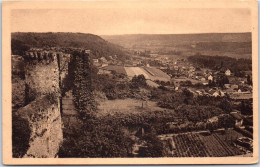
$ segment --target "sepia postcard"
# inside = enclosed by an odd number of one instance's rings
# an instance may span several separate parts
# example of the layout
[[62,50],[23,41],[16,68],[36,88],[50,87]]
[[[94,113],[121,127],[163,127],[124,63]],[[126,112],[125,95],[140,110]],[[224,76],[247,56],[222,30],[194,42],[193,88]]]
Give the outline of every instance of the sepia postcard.
[[2,16],[2,75],[3,79],[2,96],[3,164],[16,165],[124,165],[196,164],[249,164],[258,163],[259,150],[258,127],[258,2],[254,0],[220,0],[216,1],[210,0],[123,0],[96,0],[92,1],[3,1]]

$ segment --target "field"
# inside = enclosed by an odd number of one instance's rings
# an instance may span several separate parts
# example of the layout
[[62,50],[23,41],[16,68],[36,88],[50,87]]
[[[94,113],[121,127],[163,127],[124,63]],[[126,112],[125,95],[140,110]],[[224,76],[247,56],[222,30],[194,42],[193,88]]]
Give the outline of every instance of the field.
[[156,80],[167,81],[171,80],[170,79],[170,75],[169,77],[167,74],[160,70],[156,68],[148,67],[150,68],[146,67],[125,67],[125,70],[128,76],[131,77],[143,74],[146,79]]
[[100,104],[98,107],[98,111],[99,115],[105,115],[109,114],[113,115],[115,113],[126,113],[124,114],[133,113],[137,113],[148,110],[153,111],[157,111],[166,110],[157,106],[156,102],[150,101],[144,101],[133,99],[127,98],[129,99],[122,99],[110,100],[106,100],[102,102],[100,102]]
[[146,79],[150,79],[150,75],[142,68],[138,67],[125,67],[126,72],[129,77],[134,77],[136,75],[137,76],[143,74]]
[[108,66],[102,67],[103,70],[114,71],[119,74],[122,74],[127,75],[126,71],[123,66],[114,66],[110,65]]
[[243,135],[233,130],[229,130],[226,134],[217,133],[215,132],[210,135],[204,135],[197,133],[187,133],[169,136],[164,138],[164,143],[166,146],[169,156],[178,157],[222,157],[240,155],[244,154],[245,153],[233,145],[233,143],[238,137],[242,137]]

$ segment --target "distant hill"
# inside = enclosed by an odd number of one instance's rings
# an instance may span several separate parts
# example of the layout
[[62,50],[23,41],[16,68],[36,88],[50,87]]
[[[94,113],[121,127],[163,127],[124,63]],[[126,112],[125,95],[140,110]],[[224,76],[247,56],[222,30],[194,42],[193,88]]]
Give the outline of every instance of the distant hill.
[[204,34],[144,34],[122,35],[107,35],[101,36],[106,40],[112,43],[117,44],[129,49],[140,50],[149,50],[161,53],[167,53],[173,51],[181,51],[186,54],[191,55],[197,52],[210,55],[221,55],[233,57],[247,58],[251,57],[252,44],[251,33],[206,33]]
[[101,56],[108,57],[113,55],[117,55],[117,57],[121,58],[125,58],[126,56],[125,52],[123,51],[122,47],[116,45],[108,42],[96,35],[91,34],[77,33],[22,33],[18,32],[16,33],[12,33],[11,40],[12,38],[12,54],[16,54],[20,55],[21,54],[25,51],[31,48],[45,48],[49,47],[72,48],[77,48],[90,49],[95,56],[96,57],[103,57]]

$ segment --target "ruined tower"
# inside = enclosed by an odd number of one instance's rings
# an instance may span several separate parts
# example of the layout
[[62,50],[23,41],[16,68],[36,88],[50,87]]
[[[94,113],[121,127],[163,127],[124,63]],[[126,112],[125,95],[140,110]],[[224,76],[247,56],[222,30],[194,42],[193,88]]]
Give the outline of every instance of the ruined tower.
[[59,53],[48,51],[28,51],[24,56],[25,64],[25,77],[26,89],[25,91],[26,95],[25,99],[27,104],[25,107],[19,109],[16,114],[23,119],[28,122],[29,126],[30,135],[29,146],[24,156],[22,157],[47,157],[51,158],[57,156],[58,151],[63,139],[62,130],[62,125],[60,107],[60,68],[59,57],[61,53]]

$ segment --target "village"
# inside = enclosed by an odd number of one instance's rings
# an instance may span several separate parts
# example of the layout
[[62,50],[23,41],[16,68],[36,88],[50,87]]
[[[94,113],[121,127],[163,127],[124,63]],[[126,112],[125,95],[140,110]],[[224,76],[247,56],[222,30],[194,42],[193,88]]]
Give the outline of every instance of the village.
[[[155,54],[150,54],[149,57],[138,56],[134,56],[129,60],[124,63],[118,60],[116,54],[114,57],[110,56],[108,61],[104,56],[98,59],[93,59],[94,65],[99,68],[99,74],[111,74],[116,73],[126,75],[131,79],[132,77],[140,75],[144,75],[146,79],[147,84],[153,87],[159,87],[161,81],[167,83],[167,88],[173,89],[177,91],[182,87],[186,87],[196,96],[202,96],[204,95],[217,97],[218,96],[224,96],[228,95],[235,100],[246,100],[252,98],[252,84],[248,82],[252,82],[252,71],[246,71],[245,77],[235,77],[231,70],[225,67],[218,70],[214,70],[207,68],[203,68],[196,66],[184,58],[171,58],[171,56],[167,56]],[[222,74],[229,80],[223,83],[223,87],[219,87],[213,84]],[[154,66],[150,65],[149,62],[153,62]]]
[[[226,97],[230,98],[233,104],[238,106],[243,101],[249,101],[250,105],[252,105],[252,71],[245,71],[245,77],[237,77],[228,67],[222,67],[217,70],[213,70],[209,68],[201,67],[189,61],[187,57],[153,54],[144,52],[135,52],[131,59],[125,62],[118,61],[116,56],[110,56],[108,61],[104,56],[98,59],[93,59],[94,65],[99,68],[98,73],[112,76],[118,74],[124,76],[130,80],[131,80],[136,76],[142,75],[145,77],[147,85],[154,88],[162,88],[166,90],[173,91],[181,93],[185,89],[192,93],[194,98],[199,96],[206,97],[221,98]],[[233,109],[229,114],[234,122],[231,129],[227,130],[231,133],[233,133],[233,137],[236,138],[235,142],[231,142],[231,148],[235,145],[242,151],[250,154],[252,150],[252,133],[253,131],[252,114],[246,114],[237,109]],[[158,137],[163,141],[170,145],[170,150],[168,150],[168,155],[173,156],[198,156],[197,154],[191,155],[182,155],[183,150],[178,144],[178,134],[162,134]],[[192,140],[196,143],[194,138],[198,138],[198,134],[209,133],[207,128],[206,130],[184,133],[184,140]],[[138,156],[140,151],[148,146],[143,140],[137,140],[137,142],[133,148],[133,155]],[[209,153],[200,153],[204,156],[224,156],[222,154],[233,155],[242,154],[237,152],[227,153],[223,150],[223,154],[213,150],[212,155]],[[208,119],[208,122],[214,123],[219,121],[219,115]],[[167,126],[176,127],[178,123],[176,122],[168,122]],[[222,132],[224,128],[217,129],[213,132]],[[210,145],[213,139],[207,139],[203,142],[210,140]],[[223,138],[223,136],[215,134],[219,138]],[[224,141],[220,140],[221,144],[228,138],[225,137]],[[145,133],[142,128],[140,133]],[[199,143],[196,147],[201,147]],[[179,144],[183,145],[181,140]],[[225,148],[219,148],[220,150]]]

